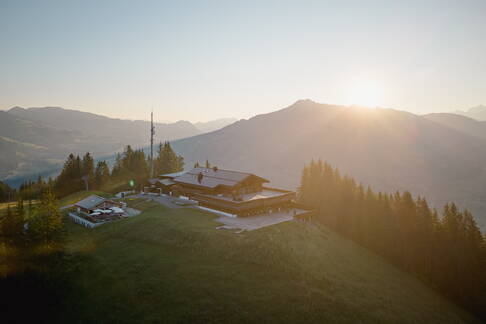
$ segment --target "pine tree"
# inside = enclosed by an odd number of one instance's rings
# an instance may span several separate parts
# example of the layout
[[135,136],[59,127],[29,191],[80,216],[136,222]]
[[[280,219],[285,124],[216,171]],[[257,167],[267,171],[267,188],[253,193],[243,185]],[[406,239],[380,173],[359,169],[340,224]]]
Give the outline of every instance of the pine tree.
[[158,155],[155,161],[155,163],[157,174],[164,174],[168,173],[179,172],[183,170],[184,166],[184,160],[182,156],[176,154],[173,150],[169,142],[165,142],[164,144],[161,143],[159,144]]
[[12,188],[8,185],[0,181],[0,202],[6,202],[15,199],[15,193],[16,195],[15,189]]
[[418,197],[416,202],[417,210],[417,224],[416,247],[417,249],[415,253],[416,261],[415,268],[419,273],[426,274],[430,274],[432,259],[434,257],[433,253],[435,232],[435,221],[432,213],[425,198]]
[[62,216],[60,212],[58,202],[50,188],[49,187],[43,195],[35,216],[30,223],[29,227],[37,241],[50,250],[56,246],[61,242],[63,234],[62,229]]
[[110,171],[106,161],[99,161],[97,164],[95,171],[94,177],[94,181],[96,188],[100,189],[101,188],[109,183],[110,179]]
[[83,158],[81,164],[81,177],[86,177],[89,187],[91,187],[94,183],[94,161],[89,152],[87,152]]
[[4,242],[8,244],[13,244],[15,236],[17,233],[15,221],[15,217],[12,212],[10,205],[7,205],[6,215],[5,216],[2,222],[0,223],[1,227],[1,231],[2,237]]
[[133,169],[133,156],[134,152],[130,145],[127,145],[124,151],[123,156],[122,162],[122,166],[125,171],[128,171]]
[[64,196],[69,194],[83,189],[84,185],[82,180],[81,169],[81,161],[79,156],[75,156],[71,153],[68,157],[59,176],[56,179],[54,186],[55,192],[60,196]]
[[16,208],[13,212],[9,205],[7,208],[7,214],[4,219],[2,223],[2,228],[1,232],[3,233],[5,242],[11,245],[19,247],[23,246],[25,243],[25,233],[24,228],[25,218],[25,214],[22,197],[19,197]]
[[116,153],[115,157],[115,161],[114,165],[112,169],[111,176],[116,179],[119,178],[122,174],[122,168],[123,170],[122,161],[122,157],[120,153]]

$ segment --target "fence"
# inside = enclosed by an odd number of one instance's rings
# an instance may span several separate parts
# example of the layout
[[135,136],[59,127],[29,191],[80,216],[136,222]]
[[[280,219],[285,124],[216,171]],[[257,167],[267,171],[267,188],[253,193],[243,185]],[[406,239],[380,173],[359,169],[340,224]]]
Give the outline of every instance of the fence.
[[101,225],[105,223],[93,223],[79,216],[72,212],[70,212],[69,215],[70,219],[74,221],[76,223],[84,226],[88,228],[93,228]]

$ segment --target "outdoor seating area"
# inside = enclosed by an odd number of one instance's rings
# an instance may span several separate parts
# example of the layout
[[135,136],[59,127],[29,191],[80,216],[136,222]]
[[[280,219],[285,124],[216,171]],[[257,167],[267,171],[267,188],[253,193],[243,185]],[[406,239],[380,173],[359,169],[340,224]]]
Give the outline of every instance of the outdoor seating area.
[[90,228],[98,226],[108,222],[110,222],[130,217],[132,213],[128,211],[124,202],[111,200],[96,195],[92,195],[74,204],[77,210],[69,212],[69,216],[74,222]]
[[238,234],[244,231],[250,231],[296,219],[296,220],[305,219],[305,216],[311,214],[312,212],[306,209],[293,207],[291,208],[285,208],[277,209],[267,212],[268,213],[263,212],[251,214],[246,217],[233,217],[225,215],[221,215],[215,220],[223,225],[216,228],[221,229],[230,229],[239,230]]

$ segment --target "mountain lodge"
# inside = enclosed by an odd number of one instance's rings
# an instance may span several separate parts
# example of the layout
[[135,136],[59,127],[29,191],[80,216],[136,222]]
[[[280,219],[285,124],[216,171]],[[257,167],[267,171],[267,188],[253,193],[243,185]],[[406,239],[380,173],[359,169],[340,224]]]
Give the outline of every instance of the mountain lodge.
[[263,186],[270,181],[253,174],[249,173],[219,169],[217,167],[211,168],[197,167],[189,171],[161,175],[157,178],[149,180],[150,187],[145,188],[145,192],[150,192],[162,193],[174,196],[181,196],[197,201],[200,206],[221,211],[239,216],[247,216],[290,208],[291,202],[295,197],[295,193],[291,191],[267,187]]

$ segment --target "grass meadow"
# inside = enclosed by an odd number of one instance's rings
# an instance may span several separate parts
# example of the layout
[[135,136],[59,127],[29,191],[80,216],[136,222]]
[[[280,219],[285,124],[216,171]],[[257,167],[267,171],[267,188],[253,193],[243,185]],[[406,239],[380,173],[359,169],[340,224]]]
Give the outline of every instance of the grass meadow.
[[68,251],[82,258],[77,274],[76,285],[66,301],[67,307],[62,310],[60,322],[79,323],[93,322],[102,323],[164,322],[169,323],[283,323],[314,323],[319,322],[342,323],[448,323],[477,322],[474,318],[408,274],[404,273],[375,255],[323,227],[299,222],[291,222],[240,234],[225,230],[217,230],[214,215],[191,209],[168,209],[153,202],[129,201],[144,212],[138,216],[90,229],[68,222]]

